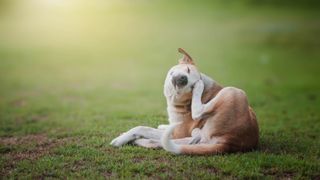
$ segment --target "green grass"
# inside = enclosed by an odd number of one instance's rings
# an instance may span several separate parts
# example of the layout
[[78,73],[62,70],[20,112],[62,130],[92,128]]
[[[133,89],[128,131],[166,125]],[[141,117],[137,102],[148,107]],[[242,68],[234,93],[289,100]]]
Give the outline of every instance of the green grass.
[[[156,178],[160,179],[259,178],[273,179],[277,178],[319,179],[320,171],[320,71],[320,14],[316,7],[300,6],[296,4],[292,7],[230,2],[226,3],[218,2],[187,3],[183,2],[149,1],[36,1],[2,1],[0,17],[0,179],[15,178],[98,178]],[[115,149],[109,145],[110,141],[119,134],[137,125],[156,126],[167,122],[166,103],[162,91],[164,79],[168,69],[178,61],[177,47],[183,47],[193,56],[200,69],[225,86],[235,86],[246,90],[251,105],[257,113],[261,136],[259,148],[254,152],[209,156],[176,156],[161,150],[153,150],[130,146]]]

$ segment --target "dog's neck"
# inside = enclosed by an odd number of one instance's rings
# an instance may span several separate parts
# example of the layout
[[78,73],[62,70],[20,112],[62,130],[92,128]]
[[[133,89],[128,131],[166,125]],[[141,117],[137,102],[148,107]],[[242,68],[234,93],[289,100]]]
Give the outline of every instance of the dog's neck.
[[[170,109],[170,111],[183,114],[187,114],[191,113],[192,92],[181,95],[175,95],[168,97],[167,96],[167,101],[168,109]],[[206,103],[216,95],[222,88],[219,84],[205,74],[201,74],[202,80],[204,83],[204,91],[202,97],[202,103]]]

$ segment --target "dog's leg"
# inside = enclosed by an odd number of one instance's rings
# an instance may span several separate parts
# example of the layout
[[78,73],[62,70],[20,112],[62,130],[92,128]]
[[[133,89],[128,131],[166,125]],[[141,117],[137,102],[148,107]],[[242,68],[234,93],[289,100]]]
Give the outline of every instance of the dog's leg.
[[136,139],[141,138],[151,139],[160,140],[161,137],[164,131],[162,130],[149,127],[142,126],[138,126],[134,128],[133,128],[125,133],[114,139],[112,141],[110,144],[113,146],[119,147],[132,141]]
[[204,88],[204,84],[202,80],[199,80],[195,85],[193,90],[192,99],[192,103],[191,107],[192,113],[192,119],[195,120],[201,120],[203,116],[204,115],[209,112],[213,109],[215,104],[216,104],[217,99],[216,97],[211,100],[206,104],[203,104],[201,100],[202,95]]
[[[139,138],[141,139],[137,139],[133,141],[133,144],[143,147],[148,148],[154,148],[152,149],[162,148],[162,146],[160,140],[151,139]],[[188,137],[184,138],[178,139],[173,139],[174,143],[177,144],[190,144],[194,138],[192,137]]]
[[195,85],[193,90],[192,99],[191,109],[192,113],[192,119],[195,120],[200,120],[203,114],[204,109],[204,105],[202,103],[201,99],[204,88],[204,84],[202,80],[199,80]]
[[[118,137],[112,140],[111,145],[117,147],[119,147],[130,142],[139,146],[150,148],[158,148],[162,147],[160,141],[160,139],[164,131],[164,130],[157,129],[149,127],[142,126],[138,126],[124,133]],[[185,137],[187,138],[175,139],[174,138],[174,142],[178,144],[187,144],[191,142],[199,142],[194,138],[196,137]]]
[[161,144],[159,140],[151,139],[139,138],[141,139],[137,139],[133,141],[133,145],[134,143],[135,145],[147,148],[152,148],[154,149],[161,148]]
[[195,128],[191,133],[192,137],[190,141],[189,140],[188,144],[196,144],[200,142],[201,140],[201,130],[199,128]]
[[162,124],[158,126],[157,129],[165,130],[166,129],[170,126],[166,124]]

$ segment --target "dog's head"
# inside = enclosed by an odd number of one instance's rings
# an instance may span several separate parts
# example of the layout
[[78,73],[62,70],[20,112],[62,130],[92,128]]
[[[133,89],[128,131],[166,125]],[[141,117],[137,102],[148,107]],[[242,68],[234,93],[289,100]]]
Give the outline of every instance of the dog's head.
[[197,68],[196,67],[190,55],[181,48],[177,49],[183,56],[179,61],[179,63],[171,68],[168,72],[167,75],[165,82],[164,88],[164,92],[165,96],[179,95],[190,94],[192,91],[194,85],[197,81],[201,79],[201,75]]

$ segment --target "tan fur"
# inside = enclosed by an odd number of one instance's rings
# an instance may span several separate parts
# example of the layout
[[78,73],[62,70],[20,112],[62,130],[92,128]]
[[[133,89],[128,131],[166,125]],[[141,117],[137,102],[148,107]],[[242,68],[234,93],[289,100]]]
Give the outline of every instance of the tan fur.
[[226,144],[199,144],[197,145],[182,145],[181,148],[182,148],[181,150],[183,154],[192,154],[201,155],[216,154],[220,154],[224,153],[229,152],[230,149],[228,145]]
[[[192,154],[199,155],[223,153],[232,152],[247,151],[257,147],[259,139],[259,130],[256,116],[253,110],[249,105],[246,95],[243,90],[232,87],[223,87],[207,76],[199,72],[191,57],[187,52],[180,48],[179,52],[183,54],[183,58],[174,66],[168,71],[164,86],[164,94],[167,100],[167,108],[169,125],[160,125],[157,129],[144,126],[137,126],[122,134],[110,142],[112,146],[119,147],[130,142],[132,142],[137,145],[149,148],[163,147],[167,151],[177,154]],[[185,77],[187,80],[181,85],[177,86],[177,78]],[[170,137],[175,139],[171,141]]]
[[255,114],[252,108],[249,106],[246,95],[243,90],[231,87],[224,88],[216,83],[211,86],[206,86],[202,95],[202,103],[205,104],[214,98],[218,98],[215,104],[206,114],[207,115],[200,120],[196,121],[192,119],[191,113],[191,104],[192,94],[189,94],[184,103],[179,102],[179,105],[174,106],[174,112],[183,115],[182,123],[175,128],[173,134],[173,139],[183,138],[191,136],[192,129],[200,128],[202,132],[202,141],[200,144],[190,145],[181,145],[181,154],[197,154],[201,155],[206,154],[212,154],[242,151],[247,151],[257,147],[259,139],[259,130]]

